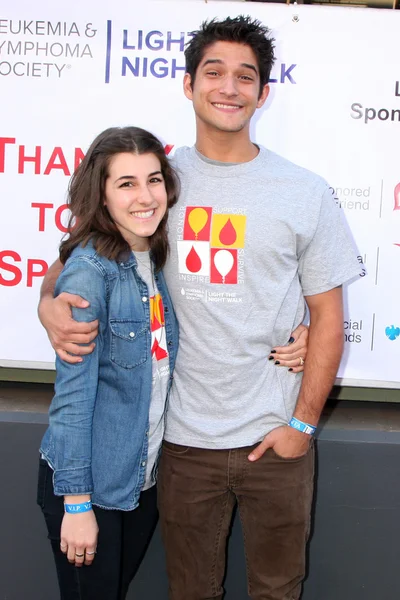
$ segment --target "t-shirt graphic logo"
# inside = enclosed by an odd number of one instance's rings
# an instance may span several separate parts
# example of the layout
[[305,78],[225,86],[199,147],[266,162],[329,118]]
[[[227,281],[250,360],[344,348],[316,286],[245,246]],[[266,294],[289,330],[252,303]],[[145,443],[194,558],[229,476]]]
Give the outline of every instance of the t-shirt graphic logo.
[[187,206],[186,208],[183,231],[183,240],[178,242],[179,272],[183,274],[194,274],[209,278],[210,283],[221,284],[238,284],[238,249],[244,248],[245,238],[246,216],[233,214],[222,214],[214,213],[212,207]]
[[158,293],[150,298],[150,316],[152,339],[152,343],[151,350],[152,358],[158,361],[168,357],[165,330],[164,309],[161,295]]

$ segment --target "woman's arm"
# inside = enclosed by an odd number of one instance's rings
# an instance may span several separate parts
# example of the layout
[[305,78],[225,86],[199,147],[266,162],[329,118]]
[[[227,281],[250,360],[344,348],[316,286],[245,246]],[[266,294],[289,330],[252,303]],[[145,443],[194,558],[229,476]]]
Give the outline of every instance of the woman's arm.
[[[103,336],[101,330],[93,352],[83,357],[81,362],[73,364],[64,361],[57,357],[56,362],[56,371],[55,394],[49,410],[49,422],[52,435],[55,439],[58,464],[54,465],[54,488],[56,495],[92,493],[91,462],[91,450],[92,420],[97,392],[99,360],[103,346]],[[63,292],[87,296],[91,306],[85,309],[72,307],[72,316],[77,321],[82,322],[98,319],[104,328],[107,321],[106,290],[104,277],[94,264],[82,257],[78,257],[68,261],[59,278],[55,290],[56,295]]]
[[[91,468],[92,422],[97,393],[99,361],[103,345],[103,336],[101,331],[94,351],[83,358],[80,363],[72,364],[57,358],[56,364],[57,368],[55,390],[55,394],[49,410],[49,422],[54,455],[52,463],[54,470],[54,491],[56,495],[63,495],[66,504],[80,504],[90,499],[93,488]],[[83,294],[89,299],[90,305],[87,309],[72,307],[73,318],[79,321],[96,318],[104,325],[107,321],[107,315],[105,285],[103,276],[93,264],[81,258],[75,258],[68,262],[57,282],[55,293]],[[77,514],[65,513],[61,530],[61,549],[67,556],[68,560],[78,566],[91,564],[97,542],[98,527],[93,510]]]

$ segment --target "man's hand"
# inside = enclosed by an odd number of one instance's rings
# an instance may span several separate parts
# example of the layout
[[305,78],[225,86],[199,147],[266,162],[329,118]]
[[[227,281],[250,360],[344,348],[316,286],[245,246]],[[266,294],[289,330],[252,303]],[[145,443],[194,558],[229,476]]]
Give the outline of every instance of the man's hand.
[[95,556],[98,534],[98,525],[93,510],[79,514],[73,514],[65,513],[62,522],[60,538],[60,549],[67,557],[68,561],[78,567],[84,564],[88,566],[92,564]]
[[276,454],[285,459],[296,458],[300,457],[306,454],[310,445],[311,436],[301,432],[289,426],[281,426],[271,431],[264,439],[251,453],[248,457],[249,460],[253,462],[261,458],[267,449],[272,448]]
[[96,345],[92,342],[98,333],[98,320],[88,323],[82,322],[78,322],[72,319],[71,311],[71,307],[86,308],[90,305],[86,300],[77,295],[66,293],[62,293],[54,299],[51,295],[43,296],[38,308],[39,319],[46,330],[51,343],[60,358],[69,363],[77,363],[82,361],[81,355],[90,354]]
[[287,346],[277,347],[273,348],[269,356],[269,360],[274,360],[274,364],[280,367],[287,367],[291,372],[296,373],[302,372],[304,369],[304,362],[307,354],[308,344],[308,327],[303,325],[299,325],[292,334]]

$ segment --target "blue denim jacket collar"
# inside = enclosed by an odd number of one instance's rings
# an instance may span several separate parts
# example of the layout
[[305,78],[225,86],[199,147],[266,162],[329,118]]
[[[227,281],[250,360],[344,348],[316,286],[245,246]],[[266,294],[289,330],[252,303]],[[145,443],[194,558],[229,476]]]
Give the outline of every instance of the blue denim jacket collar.
[[132,266],[137,266],[137,261],[135,256],[133,252],[131,251],[126,250],[121,252],[120,253],[117,258],[117,262],[122,268],[127,269],[132,268]]

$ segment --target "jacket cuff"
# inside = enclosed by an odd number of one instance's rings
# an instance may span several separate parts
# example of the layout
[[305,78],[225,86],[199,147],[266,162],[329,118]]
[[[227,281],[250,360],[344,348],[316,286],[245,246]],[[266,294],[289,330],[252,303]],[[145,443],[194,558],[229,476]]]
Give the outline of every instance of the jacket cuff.
[[83,468],[67,469],[63,469],[55,470],[53,476],[53,482],[54,494],[58,496],[65,495],[92,494],[93,492],[93,485],[91,467],[81,467]]

